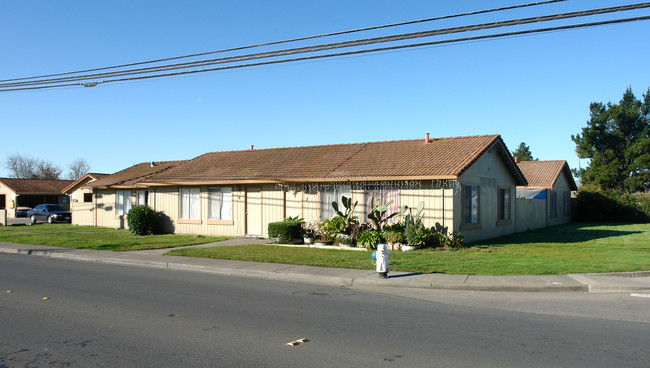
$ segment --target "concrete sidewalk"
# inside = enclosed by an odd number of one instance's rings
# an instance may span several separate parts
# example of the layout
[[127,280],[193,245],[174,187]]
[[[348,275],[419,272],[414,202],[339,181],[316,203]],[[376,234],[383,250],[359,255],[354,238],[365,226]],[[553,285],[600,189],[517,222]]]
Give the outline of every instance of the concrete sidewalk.
[[[647,291],[650,296],[650,271],[629,273],[528,276],[487,276],[409,273],[405,272],[389,272],[389,279],[379,279],[374,271],[251,262],[168,256],[163,256],[169,249],[122,252],[116,252],[76,249],[0,242],[0,253],[21,254],[81,261],[197,272],[246,277],[302,282],[340,286],[381,286],[430,289],[488,291],[561,292],[642,292]],[[204,244],[193,247],[222,246],[257,243],[268,243],[266,239],[250,239],[234,239],[218,243]]]

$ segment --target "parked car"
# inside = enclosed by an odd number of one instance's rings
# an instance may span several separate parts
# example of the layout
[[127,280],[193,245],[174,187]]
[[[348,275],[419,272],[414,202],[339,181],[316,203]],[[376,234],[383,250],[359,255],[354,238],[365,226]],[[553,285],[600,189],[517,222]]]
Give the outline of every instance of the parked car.
[[30,219],[31,224],[34,224],[38,221],[47,221],[48,223],[61,222],[71,222],[71,213],[64,210],[62,206],[58,204],[40,204],[28,211],[28,215]]
[[28,211],[32,209],[31,207],[17,207],[16,210],[16,218],[20,217],[24,217],[24,218],[28,217]]

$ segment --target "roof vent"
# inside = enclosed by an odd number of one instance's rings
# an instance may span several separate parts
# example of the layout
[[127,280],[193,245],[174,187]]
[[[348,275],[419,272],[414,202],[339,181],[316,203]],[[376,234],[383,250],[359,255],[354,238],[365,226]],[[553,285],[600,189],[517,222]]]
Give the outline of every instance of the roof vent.
[[156,166],[155,162],[152,161],[150,164],[151,169],[152,168]]
[[430,142],[430,138],[429,137],[430,133],[426,132],[428,133],[425,133],[425,139],[424,143],[427,144]]
[[250,150],[253,150],[254,149],[254,145],[251,144],[250,146]]

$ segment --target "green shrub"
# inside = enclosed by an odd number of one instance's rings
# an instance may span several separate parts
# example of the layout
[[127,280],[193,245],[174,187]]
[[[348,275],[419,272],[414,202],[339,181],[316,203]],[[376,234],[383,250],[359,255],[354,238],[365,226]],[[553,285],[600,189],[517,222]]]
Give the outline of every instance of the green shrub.
[[131,208],[127,214],[127,222],[129,230],[133,235],[147,235],[152,234],[157,222],[157,216],[155,211],[151,207],[144,205],[139,205]]
[[379,232],[372,230],[367,230],[360,233],[359,237],[357,239],[357,243],[363,246],[369,250],[376,250],[378,244],[380,244],[382,240]]
[[620,194],[613,192],[581,189],[578,194],[576,214],[574,220],[581,222],[646,222],[650,221],[650,198],[646,195],[640,195]]
[[269,237],[273,238],[277,238],[277,243],[292,243],[293,241],[302,239],[302,221],[283,221],[281,222],[277,222],[269,223],[268,228],[268,233]]
[[341,233],[345,233],[346,227],[345,220],[340,217],[335,217],[323,220],[320,224],[320,233],[324,241],[332,241],[335,239],[336,235]]

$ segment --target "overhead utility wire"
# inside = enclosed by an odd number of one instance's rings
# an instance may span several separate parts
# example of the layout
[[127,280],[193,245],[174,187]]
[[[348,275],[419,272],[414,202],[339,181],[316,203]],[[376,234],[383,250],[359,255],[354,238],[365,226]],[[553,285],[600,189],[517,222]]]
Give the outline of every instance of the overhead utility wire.
[[454,18],[515,9],[567,1],[568,0],[550,0],[545,1],[475,11],[435,17],[376,26],[355,29],[302,37],[278,41],[269,42],[212,51],[165,58],[147,61],[124,64],[69,72],[19,78],[0,80],[0,82],[7,82],[68,75],[98,71],[130,67],[135,66],[169,61],[221,53],[244,50],[248,49],[314,39],[380,29],[435,21]]
[[162,77],[170,77],[198,73],[267,65],[316,59],[347,56],[366,53],[388,51],[416,47],[431,46],[450,43],[455,43],[505,37],[509,37],[529,34],[582,28],[637,21],[650,20],[650,15],[644,16],[603,21],[551,27],[536,29],[477,36],[446,40],[433,41],[414,44],[390,46],[380,48],[352,51],[330,54],[309,56],[297,58],[269,61],[256,63],[235,65],[213,68],[172,73],[117,79],[102,81],[102,83],[133,81]]
[[[125,78],[102,81],[101,83],[136,81],[155,78],[172,77],[207,72],[211,72],[250,67],[271,65],[276,64],[346,56],[375,52],[391,51],[415,47],[433,46],[438,45],[456,43],[515,36],[538,33],[582,28],[637,21],[650,20],[650,16],[640,16],[642,17],[627,18],[595,22],[551,27],[495,34],[483,35],[454,39],[433,41],[413,44],[389,46],[380,48],[343,52],[331,54],[315,55],[296,58],[268,61],[256,63],[233,65],[220,67],[152,75]],[[7,91],[32,90],[62,87],[69,86],[79,86],[79,84],[68,84],[65,85],[26,87],[11,89],[0,89],[0,92]]]
[[[282,56],[335,49],[340,48],[361,46],[379,43],[397,41],[448,34],[519,25],[595,15],[650,7],[650,3],[628,5],[566,13],[518,19],[456,27],[386,36],[334,43],[258,53],[214,59],[152,67],[106,73],[100,73],[71,77],[12,83],[0,84],[1,88],[80,81],[92,78],[109,78],[130,75],[150,73],[227,63],[238,62],[249,60]],[[100,82],[92,82],[92,87]]]

